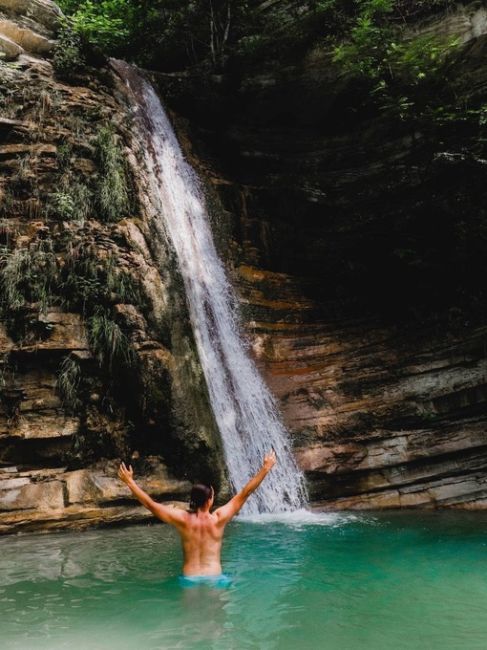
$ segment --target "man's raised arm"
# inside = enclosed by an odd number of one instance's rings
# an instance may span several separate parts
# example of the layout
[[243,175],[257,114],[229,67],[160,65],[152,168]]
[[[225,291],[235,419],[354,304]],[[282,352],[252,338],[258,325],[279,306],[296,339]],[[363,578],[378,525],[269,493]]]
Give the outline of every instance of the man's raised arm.
[[161,504],[155,501],[143,490],[137,485],[133,477],[133,470],[130,464],[128,469],[123,461],[118,471],[118,476],[129,488],[135,497],[139,500],[141,504],[153,513],[156,517],[169,524],[179,527],[184,523],[187,514],[182,510]]
[[274,450],[264,457],[264,461],[262,467],[256,475],[246,484],[244,488],[225,505],[215,510],[214,514],[217,516],[220,523],[225,524],[237,514],[243,506],[250,495],[257,489],[276,462],[276,456]]

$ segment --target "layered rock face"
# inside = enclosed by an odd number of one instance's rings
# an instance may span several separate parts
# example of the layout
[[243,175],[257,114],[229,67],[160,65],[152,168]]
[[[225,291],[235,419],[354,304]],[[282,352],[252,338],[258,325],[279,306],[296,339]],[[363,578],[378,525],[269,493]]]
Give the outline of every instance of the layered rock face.
[[[175,121],[190,158],[205,180],[217,239],[239,292],[244,320],[256,359],[279,402],[300,464],[307,477],[311,504],[320,508],[452,507],[481,508],[487,504],[487,385],[484,242],[479,224],[485,223],[485,160],[482,127],[461,122],[433,129],[396,123],[386,116],[359,109],[361,88],[341,75],[327,53],[318,47],[265,63],[234,62],[229,72],[209,78],[191,74],[159,76],[162,93],[176,112]],[[46,0],[0,0],[0,50],[9,64],[1,64],[0,158],[2,323],[0,329],[0,532],[80,526],[142,519],[149,516],[131,500],[115,476],[119,459],[131,460],[143,486],[158,500],[185,499],[191,478],[226,486],[222,455],[188,321],[180,277],[144,208],[145,175],[131,131],[123,90],[108,67],[85,69],[66,82],[51,67],[58,9]],[[458,96],[476,105],[487,95],[485,11],[475,3],[417,28],[458,35],[464,44],[447,69],[458,84]]]
[[1,104],[0,119],[0,242],[1,246],[0,403],[0,532],[8,532],[146,519],[150,514],[137,505],[115,475],[121,458],[133,464],[137,476],[154,497],[164,501],[185,500],[192,479],[224,483],[224,466],[187,316],[181,285],[169,253],[153,238],[152,225],[137,194],[144,189],[136,142],[131,143],[130,120],[122,89],[108,68],[86,68],[67,82],[54,71],[50,51],[39,48],[33,34],[52,40],[59,10],[48,0],[0,3],[0,34],[18,44],[14,63],[0,63]]
[[49,0],[1,0],[0,5],[0,53],[5,61],[16,60],[21,54],[26,53],[44,55],[52,52],[55,44],[54,38],[59,18],[62,14],[58,7]]
[[[373,318],[308,321],[306,310],[299,311],[299,303],[294,302],[296,321],[283,323],[269,307],[265,320],[249,322],[256,355],[260,359],[266,378],[280,400],[285,420],[293,433],[298,463],[307,475],[311,501],[315,506],[343,509],[452,506],[480,508],[486,506],[487,457],[485,404],[487,397],[487,362],[485,358],[486,326],[465,327],[453,332],[429,326],[391,326]],[[276,282],[276,276],[255,271],[249,300],[255,300],[257,286],[266,294],[270,282]],[[288,276],[278,278],[280,287],[294,280]],[[280,291],[278,301],[293,300]],[[246,284],[250,272],[245,269]]]
[[[307,478],[311,502],[317,507],[342,508],[454,507],[483,508],[487,503],[487,380],[485,290],[485,234],[479,224],[485,221],[485,162],[481,128],[459,116],[446,125],[401,122],[362,106],[361,84],[342,75],[328,53],[319,47],[276,60],[271,57],[252,66],[238,61],[204,87],[198,77],[160,75],[161,90],[186,121],[192,144],[191,153],[209,180],[211,203],[221,202],[219,220],[228,222],[233,235],[222,234],[222,253],[229,257],[241,297],[245,323],[259,364],[282,407],[284,420],[292,434],[297,459]],[[460,46],[446,68],[460,101],[473,108],[482,103],[487,93],[485,59],[487,43],[484,9],[475,3],[410,28],[418,33],[458,36]]]

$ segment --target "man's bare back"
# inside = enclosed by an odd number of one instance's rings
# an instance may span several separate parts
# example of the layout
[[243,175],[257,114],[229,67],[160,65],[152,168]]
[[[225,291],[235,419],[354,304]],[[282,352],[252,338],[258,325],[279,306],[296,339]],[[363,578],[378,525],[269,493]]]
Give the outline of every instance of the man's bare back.
[[197,512],[195,513],[187,513],[187,522],[180,532],[184,557],[183,572],[184,576],[205,575],[218,575],[222,573],[220,558],[224,528],[215,514]]
[[219,576],[222,572],[220,556],[224,531],[226,525],[240,510],[248,498],[257,488],[274,465],[276,461],[276,453],[272,452],[265,457],[262,468],[247,484],[243,489],[228,502],[214,511],[210,512],[214,500],[213,489],[209,493],[209,497],[196,508],[194,512],[189,512],[161,504],[156,502],[134,482],[132,467],[127,468],[123,462],[120,466],[118,474],[120,479],[127,485],[137,499],[157,517],[177,529],[181,538],[184,558],[183,567],[183,575],[188,577],[195,576]]

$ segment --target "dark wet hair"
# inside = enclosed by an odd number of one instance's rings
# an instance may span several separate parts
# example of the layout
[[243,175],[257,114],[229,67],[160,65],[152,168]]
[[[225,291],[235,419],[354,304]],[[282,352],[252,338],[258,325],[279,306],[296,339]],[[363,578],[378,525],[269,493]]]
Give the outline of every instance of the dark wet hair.
[[190,499],[190,510],[195,512],[205,504],[213,495],[213,488],[202,484],[194,484],[191,490]]

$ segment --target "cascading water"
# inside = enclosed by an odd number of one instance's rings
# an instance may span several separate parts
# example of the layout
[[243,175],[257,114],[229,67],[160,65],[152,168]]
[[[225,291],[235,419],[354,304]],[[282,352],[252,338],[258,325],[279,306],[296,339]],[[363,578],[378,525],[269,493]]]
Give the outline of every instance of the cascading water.
[[288,435],[278,417],[274,401],[246,350],[237,318],[236,300],[213,240],[203,193],[195,173],[186,161],[160,100],[152,86],[135,67],[114,60],[111,64],[129,87],[137,132],[141,140],[148,176],[150,200],[153,209],[163,221],[165,233],[176,253],[185,288],[193,330],[215,417],[221,436],[230,478],[235,490],[239,490],[261,466],[265,454],[273,447],[279,460],[257,492],[250,498],[245,507],[245,513],[292,511],[304,506],[305,499],[304,482],[291,453]]

